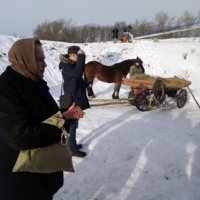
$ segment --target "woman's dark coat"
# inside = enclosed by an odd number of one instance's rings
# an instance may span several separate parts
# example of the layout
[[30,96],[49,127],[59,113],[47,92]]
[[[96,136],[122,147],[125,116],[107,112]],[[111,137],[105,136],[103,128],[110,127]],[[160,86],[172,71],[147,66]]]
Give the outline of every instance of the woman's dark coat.
[[44,174],[24,172],[12,172],[13,166],[14,166],[20,150],[32,149],[49,145],[59,141],[60,139],[61,130],[54,126],[47,124],[39,123],[55,114],[58,110],[58,106],[50,94],[46,82],[42,80],[38,83],[34,82],[15,71],[8,66],[4,73],[1,74],[0,79],[0,200],[49,200],[63,184],[63,172],[57,172],[48,174]]
[[82,77],[84,72],[85,64],[85,55],[83,54],[78,54],[78,58],[77,62],[73,62],[73,61],[69,59],[68,54],[66,55],[60,55],[60,61],[59,68],[62,69],[62,75],[64,80],[64,84],[63,86],[64,90],[64,94],[70,94],[74,99],[75,104],[80,107],[83,111],[84,110],[90,107],[86,93],[86,84]]

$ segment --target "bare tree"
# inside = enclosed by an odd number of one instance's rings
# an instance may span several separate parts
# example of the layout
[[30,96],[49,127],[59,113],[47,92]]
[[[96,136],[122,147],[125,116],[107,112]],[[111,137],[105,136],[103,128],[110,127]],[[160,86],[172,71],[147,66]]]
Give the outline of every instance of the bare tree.
[[58,21],[50,22],[46,21],[40,25],[38,25],[34,31],[34,37],[41,38],[39,39],[54,40],[56,38],[58,41],[59,39],[63,25],[63,21],[61,20]]
[[76,41],[74,37],[74,33],[76,32],[76,28],[75,24],[72,20],[71,17],[69,20],[65,21],[65,25],[62,32],[62,41],[68,42],[75,41]]
[[[155,19],[154,18],[155,25],[158,31],[163,31],[168,30],[171,26],[172,28],[173,20],[176,18],[174,17],[170,18],[168,14],[163,12],[159,12],[161,13],[156,14]],[[164,35],[160,38],[167,38],[170,36],[168,35]]]
[[[178,18],[178,21],[177,21],[180,27],[185,27],[183,26],[187,25],[187,27],[191,27],[193,25],[189,25],[191,24],[197,20],[197,18],[190,13],[191,12],[186,11],[184,12],[182,17]],[[179,32],[178,35],[180,37],[190,37],[192,33],[191,31],[185,31],[183,32]]]
[[[196,29],[195,30],[194,37],[200,37],[200,28]],[[197,17],[196,17],[198,25],[200,25],[200,9],[197,14]]]
[[[161,12],[156,14],[153,21],[148,21],[144,19],[139,21],[138,19],[131,23],[127,23],[123,21],[118,21],[113,24],[115,25],[110,25],[102,26],[92,23],[93,24],[88,24],[81,26],[76,26],[72,21],[72,19],[67,20],[63,19],[60,19],[52,22],[46,21],[36,26],[36,27],[33,31],[33,35],[39,39],[59,41],[72,42],[88,42],[103,41],[112,40],[112,31],[114,26],[118,27],[119,33],[118,31],[119,39],[123,35],[124,29],[128,29],[128,25],[133,29],[129,30],[134,37],[152,34],[158,31],[166,31],[177,28],[181,28],[185,26],[192,26],[195,21],[200,20],[200,10],[196,16],[192,15],[189,11],[185,11],[182,17],[179,17],[175,22],[175,17],[169,17],[168,13]],[[181,32],[160,36],[161,38],[182,37],[200,37],[200,29],[194,29],[190,31]]]
[[143,35],[151,33],[153,24],[151,23],[153,22],[149,22],[146,20],[139,21],[137,20],[136,20],[134,25],[133,23],[132,29],[133,35],[140,36],[138,35]]
[[33,33],[34,37],[47,40],[64,41],[69,41],[70,39],[71,34],[71,30],[73,26],[72,20],[70,18],[67,22],[63,19],[59,19],[59,20],[51,22],[47,21],[43,22],[42,24],[38,25],[37,26],[33,31]]

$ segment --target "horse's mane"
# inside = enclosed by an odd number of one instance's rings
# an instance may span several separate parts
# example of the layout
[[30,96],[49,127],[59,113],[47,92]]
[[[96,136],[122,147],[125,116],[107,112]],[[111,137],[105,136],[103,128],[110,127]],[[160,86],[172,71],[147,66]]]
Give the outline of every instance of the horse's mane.
[[118,63],[115,64],[126,63],[133,61],[132,62],[136,59],[126,59],[128,60],[124,60]]
[[136,59],[126,59],[128,60],[124,60],[118,63],[114,63],[113,65],[105,65],[97,61],[91,61],[85,64],[88,65],[86,64],[90,64],[94,63],[99,64],[103,66],[108,67],[120,66],[122,64],[129,64],[130,65],[131,64],[132,65],[134,60]]
[[112,66],[118,68],[123,66],[123,68],[125,68],[129,69],[133,64],[135,59],[126,59],[128,60],[124,60],[118,63],[116,63]]

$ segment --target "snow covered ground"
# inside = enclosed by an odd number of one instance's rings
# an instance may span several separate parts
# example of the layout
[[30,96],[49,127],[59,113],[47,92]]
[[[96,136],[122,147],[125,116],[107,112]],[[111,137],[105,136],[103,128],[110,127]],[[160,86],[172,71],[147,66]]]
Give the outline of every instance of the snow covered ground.
[[[161,107],[157,107],[150,111],[146,112],[142,112],[132,105],[120,105],[94,106],[90,109],[86,110],[86,114],[83,119],[80,119],[77,135],[78,142],[83,144],[83,149],[88,155],[84,158],[73,157],[73,161],[75,169],[75,173],[64,173],[64,185],[54,196],[54,200],[200,200],[200,194],[200,110],[189,90],[185,88],[188,92],[188,100],[183,108],[179,109],[173,99],[167,99],[167,107],[164,111]],[[192,83],[190,87],[196,99],[200,104],[200,38],[182,38],[180,39],[173,39],[159,40],[159,42],[154,42],[150,39],[144,40],[136,40],[132,43],[118,43],[114,44],[113,42],[76,44],[80,46],[86,53],[86,62],[96,60],[106,65],[111,65],[126,59],[135,58],[138,56],[143,60],[146,73],[153,76],[170,77],[176,76],[190,80]],[[42,41],[48,67],[45,72],[45,80],[47,80],[51,93],[56,100],[59,99],[62,79],[61,74],[58,68],[60,53],[66,53],[69,46],[74,45],[71,43],[66,43],[50,41]],[[0,35],[0,74],[9,65],[7,53],[12,44],[19,38],[10,36]],[[111,99],[114,85],[95,80],[93,88],[96,98]],[[126,98],[130,90],[128,86],[122,85],[120,92],[120,98]],[[183,58],[187,52],[187,59]]]

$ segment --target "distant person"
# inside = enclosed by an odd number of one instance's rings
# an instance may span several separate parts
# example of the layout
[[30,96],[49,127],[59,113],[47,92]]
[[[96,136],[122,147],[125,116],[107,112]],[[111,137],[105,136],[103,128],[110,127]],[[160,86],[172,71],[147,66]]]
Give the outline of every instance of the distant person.
[[124,29],[124,32],[121,39],[121,43],[122,41],[123,43],[127,42],[128,33],[126,29]]
[[[133,64],[130,68],[130,78],[135,75],[138,74],[143,74],[145,73],[145,69],[144,69],[143,65],[140,65],[140,61],[137,59],[135,59]],[[134,94],[134,89],[131,89],[131,94],[129,94],[128,98],[133,98],[133,100],[136,96],[135,92]],[[135,105],[133,101],[132,105]]]
[[[44,53],[40,41],[35,39],[20,39],[13,44],[8,53],[8,58],[11,63],[0,76],[0,163],[0,200],[52,200],[54,194],[63,186],[63,172],[59,171],[52,173],[13,172],[12,171],[19,154],[21,150],[25,150],[34,149],[47,146],[59,142],[62,130],[53,125],[40,123],[60,111],[57,104],[49,92],[47,82],[43,80],[44,71],[47,66]],[[69,129],[71,123],[66,119],[65,126]]]
[[128,27],[127,31],[130,32],[132,28],[133,27],[129,26]]
[[130,68],[130,77],[135,75],[136,74],[141,74],[145,73],[145,70],[142,64],[140,67],[140,63],[138,59],[135,59],[133,64]]
[[[79,107],[83,110],[90,108],[90,107],[86,94],[86,84],[82,77],[84,72],[85,62],[85,52],[78,46],[70,46],[68,49],[68,54],[63,55],[60,55],[60,59],[59,68],[62,69],[62,74],[64,82],[63,89],[64,87],[64,94],[70,94],[74,99],[76,106],[81,106]],[[78,127],[78,120],[74,123],[73,123],[70,129],[70,136],[68,137],[68,141],[69,147],[72,153],[72,156],[82,157],[87,156],[85,152],[78,150],[82,148],[82,144],[77,144],[76,137],[76,130]]]
[[116,43],[118,38],[118,33],[119,31],[116,26],[115,26],[113,30],[112,31],[113,35],[114,43]]
[[124,31],[123,35],[121,39],[122,42],[129,42],[129,43],[133,42],[133,36],[130,32],[130,30],[133,28],[130,26],[128,26],[128,29],[124,29]]

